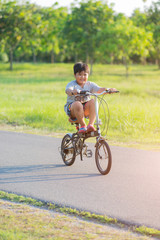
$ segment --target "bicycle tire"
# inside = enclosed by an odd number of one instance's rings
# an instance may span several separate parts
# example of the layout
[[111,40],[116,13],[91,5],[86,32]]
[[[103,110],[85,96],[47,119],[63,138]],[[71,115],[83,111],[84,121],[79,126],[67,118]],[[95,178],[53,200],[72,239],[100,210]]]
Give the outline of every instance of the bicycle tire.
[[97,143],[95,153],[95,157],[96,165],[99,171],[102,175],[105,175],[109,173],[111,169],[112,161],[112,157],[110,148],[108,144],[105,140],[101,140]]
[[64,165],[70,166],[74,163],[76,156],[75,148],[74,147],[72,141],[72,137],[68,134],[67,134],[63,137],[61,145],[61,154],[63,161],[66,164]]

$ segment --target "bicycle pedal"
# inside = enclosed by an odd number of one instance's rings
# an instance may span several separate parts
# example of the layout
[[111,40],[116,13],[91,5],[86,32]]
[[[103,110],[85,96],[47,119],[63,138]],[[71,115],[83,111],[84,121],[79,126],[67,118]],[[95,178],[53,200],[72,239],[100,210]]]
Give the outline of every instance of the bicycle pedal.
[[93,154],[91,149],[88,149],[86,153],[87,158],[93,157],[92,156]]

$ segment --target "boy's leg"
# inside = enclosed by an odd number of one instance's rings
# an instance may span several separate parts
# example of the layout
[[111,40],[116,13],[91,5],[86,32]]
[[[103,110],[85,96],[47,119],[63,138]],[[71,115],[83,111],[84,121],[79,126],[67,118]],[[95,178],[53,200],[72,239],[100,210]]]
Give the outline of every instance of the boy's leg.
[[95,103],[94,99],[92,99],[86,103],[85,106],[84,112],[85,116],[88,116],[89,118],[89,124],[93,125],[95,121],[96,116],[95,109]]
[[84,114],[83,105],[78,101],[76,101],[72,103],[71,108],[71,117],[73,118],[77,118],[78,121],[81,126],[85,126],[86,125],[84,119]]

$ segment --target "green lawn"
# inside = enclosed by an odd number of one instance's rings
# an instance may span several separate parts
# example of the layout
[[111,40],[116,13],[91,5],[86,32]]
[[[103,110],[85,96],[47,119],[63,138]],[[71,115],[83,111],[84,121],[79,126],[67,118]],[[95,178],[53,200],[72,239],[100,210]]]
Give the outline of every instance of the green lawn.
[[[65,87],[68,82],[74,79],[73,72],[73,64],[14,64],[14,69],[11,73],[8,69],[8,64],[1,64],[0,65],[0,118],[1,130],[5,126],[20,126],[26,129],[37,129],[41,132],[52,133],[61,133],[74,131],[74,127],[68,123],[68,119],[64,112],[63,107],[66,101]],[[131,66],[130,70],[130,74],[128,78],[125,77],[125,70],[124,66],[118,65],[94,65],[93,71],[93,75],[88,78],[101,86],[110,87],[114,87],[120,90],[120,94],[108,95],[105,96],[109,106],[110,112],[110,123],[107,137],[109,140],[110,144],[123,144],[155,149],[160,149],[160,72],[156,66]]]

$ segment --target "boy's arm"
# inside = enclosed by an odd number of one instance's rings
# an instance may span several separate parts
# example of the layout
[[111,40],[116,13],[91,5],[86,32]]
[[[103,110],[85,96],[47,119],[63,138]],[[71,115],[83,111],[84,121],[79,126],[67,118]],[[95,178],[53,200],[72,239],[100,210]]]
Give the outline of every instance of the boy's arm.
[[97,93],[100,93],[107,90],[110,90],[111,94],[113,92],[111,91],[116,91],[118,89],[112,88],[100,88]]
[[106,88],[100,88],[97,93],[100,93],[107,90]]
[[110,90],[112,93],[112,91],[116,91],[116,89],[115,88],[111,88],[99,87],[96,83],[92,82],[90,82],[91,86],[91,92],[95,93],[99,93],[103,92],[107,90]]

